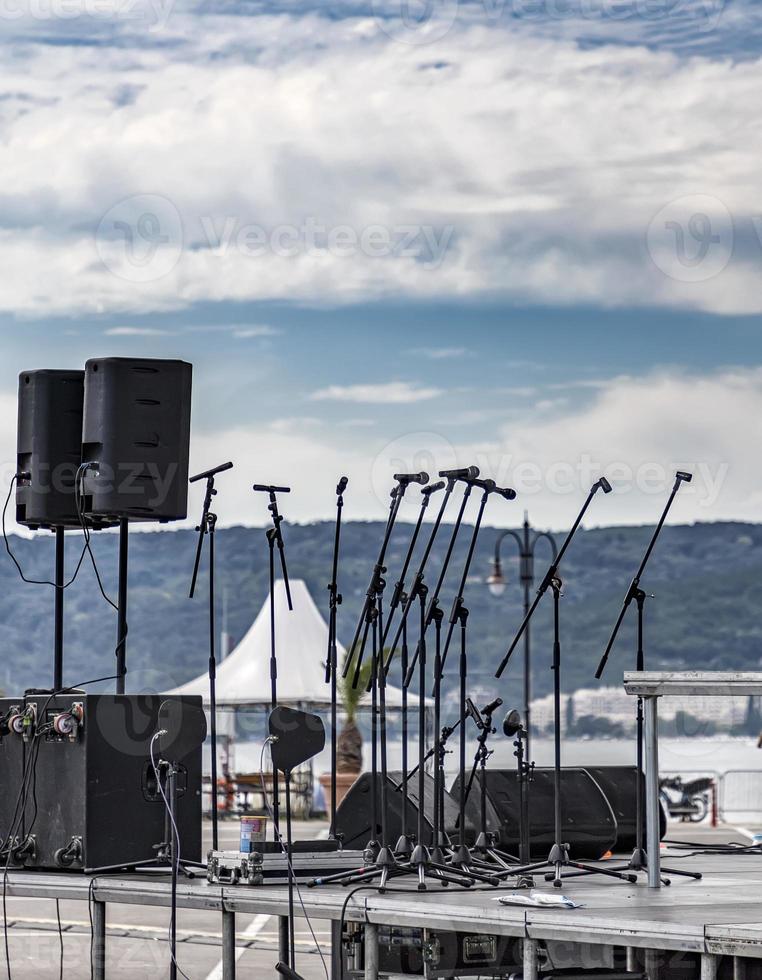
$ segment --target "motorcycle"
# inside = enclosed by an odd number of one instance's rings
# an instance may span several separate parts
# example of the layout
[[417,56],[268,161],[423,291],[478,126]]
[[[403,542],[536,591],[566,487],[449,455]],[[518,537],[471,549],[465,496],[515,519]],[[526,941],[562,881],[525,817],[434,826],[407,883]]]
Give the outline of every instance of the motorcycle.
[[704,820],[709,812],[713,779],[709,777],[700,777],[684,782],[681,776],[660,778],[660,799],[670,817],[677,818],[682,822],[698,823]]

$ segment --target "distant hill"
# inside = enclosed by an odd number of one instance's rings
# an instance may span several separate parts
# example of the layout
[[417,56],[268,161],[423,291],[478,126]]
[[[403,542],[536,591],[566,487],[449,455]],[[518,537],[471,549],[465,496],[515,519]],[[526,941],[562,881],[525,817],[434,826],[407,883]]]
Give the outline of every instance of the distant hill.
[[[738,522],[669,527],[664,531],[643,585],[656,595],[647,609],[647,648],[649,668],[759,669],[762,662],[762,526]],[[195,600],[186,598],[196,542],[193,531],[162,530],[131,535],[128,658],[131,688],[163,688],[186,681],[207,668],[207,577],[204,569]],[[619,604],[652,529],[618,527],[580,531],[564,562],[562,687],[567,691],[589,685]],[[0,620],[3,635],[0,686],[8,691],[51,682],[53,589],[22,582],[7,556],[0,558]],[[514,543],[504,542],[504,567],[511,580],[503,598],[493,598],[484,584],[498,529],[484,528],[473,564],[466,599],[469,610],[470,674],[473,686],[494,690],[493,672],[521,619],[521,599]],[[228,629],[236,639],[242,637],[267,595],[267,546],[262,529],[236,527],[217,531],[219,622],[226,596]],[[99,594],[91,568],[85,563],[76,582],[66,592],[66,682],[73,683],[113,672],[116,616]],[[342,537],[340,640],[349,644],[382,534],[381,523],[346,522]],[[304,578],[318,606],[325,611],[334,525],[326,522],[303,526],[284,526],[290,575]],[[53,536],[41,533],[32,540],[11,536],[11,545],[29,578],[49,578],[53,568]],[[549,598],[533,626],[535,695],[543,695],[551,688]],[[116,535],[103,533],[93,536],[93,545],[107,591],[116,598]],[[633,663],[633,616],[614,653],[604,682],[619,683],[622,670]],[[388,556],[388,595],[397,577],[411,529],[403,524],[394,534]],[[469,535],[462,535],[443,594],[448,616]],[[518,653],[499,688],[506,701],[519,698],[521,657]],[[67,565],[72,571],[81,547],[80,535],[67,535]],[[450,530],[443,527],[434,552],[436,569],[443,556]],[[538,545],[537,576],[546,568],[546,546]],[[448,667],[448,684],[454,683],[457,658],[454,651]],[[304,656],[324,656],[324,651],[304,651]]]

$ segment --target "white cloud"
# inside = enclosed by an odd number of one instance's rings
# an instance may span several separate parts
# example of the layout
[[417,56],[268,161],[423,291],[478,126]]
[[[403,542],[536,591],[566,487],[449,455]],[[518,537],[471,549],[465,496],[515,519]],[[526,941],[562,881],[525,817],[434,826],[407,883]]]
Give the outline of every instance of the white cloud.
[[[530,410],[508,420],[484,420],[482,439],[464,438],[454,425],[418,426],[412,410],[404,427],[379,421],[374,428],[353,429],[314,424],[311,418],[235,427],[210,434],[194,429],[191,442],[191,472],[198,472],[223,459],[232,459],[236,465],[220,494],[218,510],[221,524],[265,524],[266,505],[249,490],[253,482],[284,484],[293,488],[282,508],[288,520],[307,521],[334,516],[336,482],[343,473],[350,478],[345,515],[347,519],[380,519],[386,515],[393,472],[425,470],[433,475],[439,469],[478,464],[483,474],[520,491],[515,503],[491,500],[485,520],[502,526],[518,522],[525,507],[537,526],[567,527],[591,485],[602,474],[608,475],[616,492],[593,501],[588,524],[653,524],[660,514],[677,468],[694,472],[694,482],[681,488],[672,512],[671,522],[734,520],[762,521],[762,458],[754,450],[749,434],[762,413],[762,369],[731,369],[713,373],[695,374],[664,372],[642,378],[616,378],[595,392],[585,407],[547,415]],[[0,477],[6,487],[15,469],[15,393],[0,394]],[[191,487],[189,527],[200,510],[203,487]],[[404,502],[403,519],[416,519],[417,494]],[[10,507],[8,528],[16,531]]]
[[[19,98],[3,104],[0,186],[14,190],[2,200],[0,310],[29,314],[169,310],[201,302],[277,299],[329,303],[390,296],[443,298],[503,294],[519,302],[685,307],[725,313],[762,311],[762,247],[754,229],[762,135],[756,120],[761,62],[689,58],[635,46],[581,46],[557,36],[536,36],[503,18],[496,24],[460,24],[430,45],[398,43],[369,16],[330,20],[316,15],[193,16],[177,9],[161,32],[141,34],[127,23],[118,43],[86,45],[6,44],[0,52],[5,87]],[[686,282],[673,220],[661,217],[646,244],[653,217],[685,195],[717,202],[734,219],[719,247],[726,267],[710,278]],[[678,204],[689,265],[701,244]],[[395,248],[379,255],[378,229],[392,237]],[[96,244],[95,231],[106,214],[111,223]],[[351,248],[340,243],[348,231],[357,239]]]
[[376,384],[332,385],[315,391],[309,396],[312,401],[336,401],[375,404],[410,404],[436,398],[443,393],[441,389],[405,382],[396,381]]
[[277,336],[282,334],[282,331],[269,325],[254,325],[256,326],[238,327],[232,328],[232,336],[239,339],[264,338]]
[[413,348],[408,352],[415,356],[421,356],[431,360],[442,360],[457,359],[472,356],[472,352],[463,347],[429,347],[425,348]]
[[173,332],[163,329],[132,326],[121,326],[106,329],[103,333],[107,336],[143,336],[147,337],[152,336],[168,336]]

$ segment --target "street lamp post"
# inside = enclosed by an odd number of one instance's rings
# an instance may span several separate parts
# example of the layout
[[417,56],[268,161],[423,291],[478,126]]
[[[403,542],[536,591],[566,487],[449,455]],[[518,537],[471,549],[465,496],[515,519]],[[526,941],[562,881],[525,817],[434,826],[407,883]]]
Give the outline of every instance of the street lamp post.
[[[506,537],[512,537],[518,545],[520,566],[520,582],[523,587],[524,597],[524,616],[528,613],[531,602],[531,592],[534,582],[534,551],[539,540],[545,539],[549,542],[554,560],[557,556],[557,547],[553,536],[547,532],[534,531],[530,525],[527,512],[525,512],[522,533],[512,530],[507,530],[501,533],[496,540],[494,557],[492,561],[492,571],[486,580],[492,595],[501,596],[505,591],[507,580],[503,574],[500,553],[502,543]],[[532,694],[530,629],[528,625],[524,634],[524,726],[527,732],[527,746],[531,733],[531,702]]]

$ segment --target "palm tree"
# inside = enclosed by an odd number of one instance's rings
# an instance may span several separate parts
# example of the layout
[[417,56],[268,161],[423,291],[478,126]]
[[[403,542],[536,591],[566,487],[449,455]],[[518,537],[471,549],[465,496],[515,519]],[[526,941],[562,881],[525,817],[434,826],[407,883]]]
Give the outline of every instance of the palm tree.
[[[337,739],[337,772],[357,775],[362,772],[363,764],[362,750],[363,746],[363,739],[357,723],[357,717],[360,701],[368,689],[372,668],[372,659],[368,659],[363,664],[360,670],[357,686],[353,688],[354,670],[350,671],[347,677],[340,677],[340,693],[345,713],[345,724]],[[381,660],[385,663],[388,655],[384,649]]]
[[347,676],[340,679],[340,694],[345,713],[345,723],[337,739],[337,772],[357,775],[362,772],[363,760],[362,750],[363,744],[362,734],[357,724],[357,716],[360,702],[367,689],[372,669],[372,660],[367,660],[361,668],[357,686],[353,688],[354,671],[350,671]]

